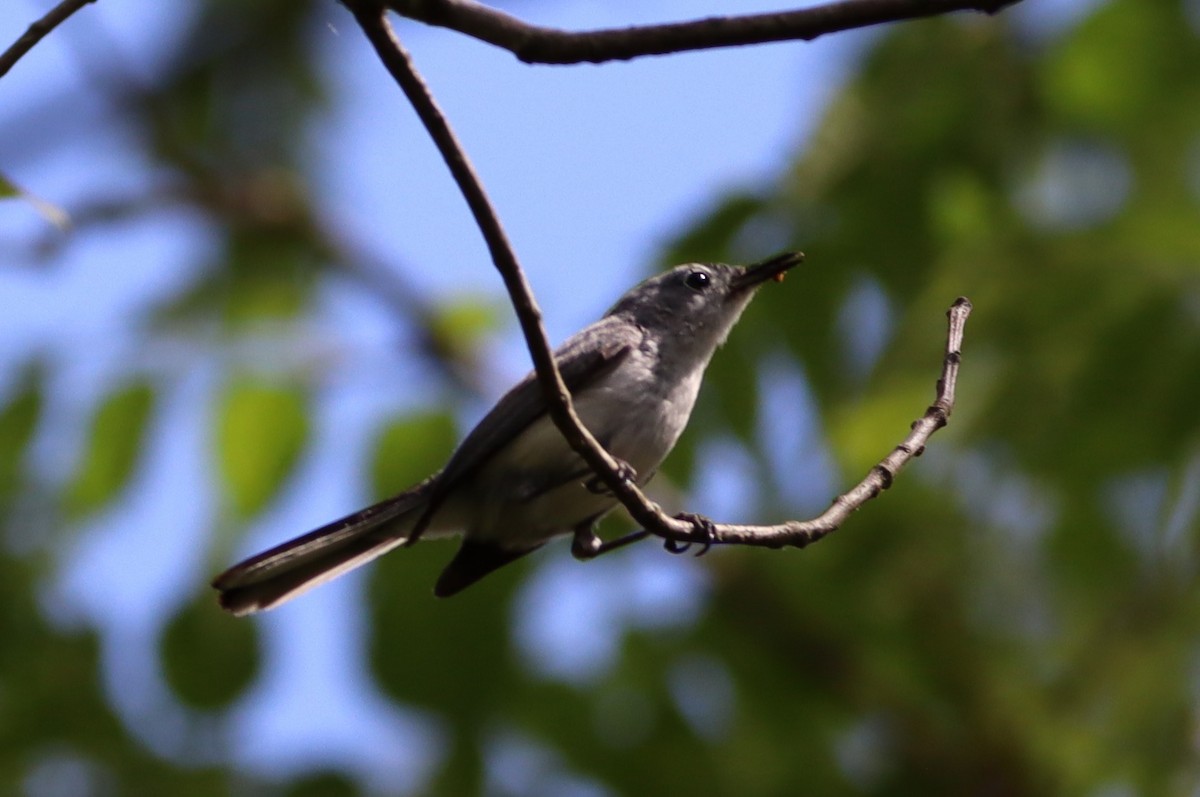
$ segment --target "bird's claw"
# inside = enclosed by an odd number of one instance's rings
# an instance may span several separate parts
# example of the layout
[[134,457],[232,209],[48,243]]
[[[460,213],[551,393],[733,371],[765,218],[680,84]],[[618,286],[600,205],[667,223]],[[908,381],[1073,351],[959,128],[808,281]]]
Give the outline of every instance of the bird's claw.
[[[677,519],[691,523],[694,531],[702,540],[702,546],[695,556],[702,556],[708,552],[712,546],[715,535],[715,523],[708,518],[698,514],[690,513],[682,513],[675,516]],[[679,541],[672,539],[664,539],[664,549],[673,554],[682,554],[692,547],[693,541]]]
[[663,541],[664,549],[668,552],[674,554],[683,554],[693,543],[684,541],[679,541],[668,538]]
[[[613,492],[599,475],[594,475],[583,483],[585,488],[592,493],[611,496]],[[633,467],[623,460],[616,459],[616,470],[621,481],[628,482],[634,482],[637,475]]]
[[602,541],[590,526],[589,526],[576,529],[574,535],[571,546],[571,553],[575,559],[584,561],[594,558],[599,555],[603,547]]

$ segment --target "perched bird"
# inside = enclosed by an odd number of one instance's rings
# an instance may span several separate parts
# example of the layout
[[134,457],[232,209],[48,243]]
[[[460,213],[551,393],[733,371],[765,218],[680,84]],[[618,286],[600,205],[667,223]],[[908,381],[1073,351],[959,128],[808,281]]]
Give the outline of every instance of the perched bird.
[[[424,539],[462,534],[462,546],[436,582],[435,595],[448,597],[560,535],[588,532],[618,501],[599,487],[590,468],[572,451],[548,415],[541,387],[532,372],[497,402],[454,452],[444,469],[406,491],[241,562],[214,578],[222,607],[239,616],[271,608],[407,542],[420,522]],[[786,253],[750,266],[681,264],[632,288],[598,321],[569,338],[554,354],[580,419],[612,456],[621,461],[638,484],[645,484],[674,446],[687,423],[707,365],[763,282],[781,277],[804,259],[801,253]]]

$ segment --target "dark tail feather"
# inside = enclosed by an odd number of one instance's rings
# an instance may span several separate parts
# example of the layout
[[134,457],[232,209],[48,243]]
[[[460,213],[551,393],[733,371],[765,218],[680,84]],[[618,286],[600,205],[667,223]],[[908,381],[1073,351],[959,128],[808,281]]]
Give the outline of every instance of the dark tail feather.
[[220,592],[219,601],[223,608],[238,616],[272,608],[375,558],[405,542],[409,529],[425,505],[424,485],[340,519],[243,561],[217,576],[211,584]]
[[499,568],[536,550],[540,545],[522,550],[508,550],[492,544],[468,540],[464,540],[458,552],[441,574],[435,586],[434,592],[437,597],[448,597],[464,589]]

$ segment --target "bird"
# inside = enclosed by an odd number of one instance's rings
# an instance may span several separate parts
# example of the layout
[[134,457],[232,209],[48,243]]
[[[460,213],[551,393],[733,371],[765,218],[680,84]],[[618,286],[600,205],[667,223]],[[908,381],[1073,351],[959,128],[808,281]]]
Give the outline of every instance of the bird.
[[[238,617],[270,609],[400,546],[421,539],[462,536],[461,546],[435,583],[435,596],[454,595],[497,569],[535,551],[553,538],[570,534],[593,542],[590,554],[598,552],[593,526],[619,503],[568,444],[549,416],[541,385],[532,371],[506,393],[463,440],[442,470],[405,491],[233,565],[212,580],[221,606]],[[581,421],[621,466],[622,473],[640,486],[648,481],[677,442],[689,419],[706,367],[762,284],[782,280],[786,272],[804,260],[802,252],[786,252],[750,265],[691,263],[677,266],[633,286],[600,319],[567,339],[553,354]]]

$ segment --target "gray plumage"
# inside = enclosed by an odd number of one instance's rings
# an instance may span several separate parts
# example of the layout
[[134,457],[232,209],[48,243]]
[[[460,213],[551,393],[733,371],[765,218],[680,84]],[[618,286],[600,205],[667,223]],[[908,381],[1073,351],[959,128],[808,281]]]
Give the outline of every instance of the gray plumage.
[[[251,558],[220,574],[213,582],[223,607],[238,615],[269,609],[405,543],[435,496],[436,507],[421,538],[463,534],[463,545],[437,581],[435,595],[450,596],[501,566],[536,549],[554,537],[590,527],[617,504],[613,497],[586,485],[594,475],[566,443],[548,415],[541,388],[532,372],[500,399],[457,448],[443,470],[409,490]],[[613,456],[629,465],[643,485],[674,446],[689,418],[707,363],[729,334],[759,285],[801,262],[802,254],[789,253],[746,267],[717,264],[684,264],[639,284],[623,296],[603,318],[571,337],[554,354],[581,420]]]

